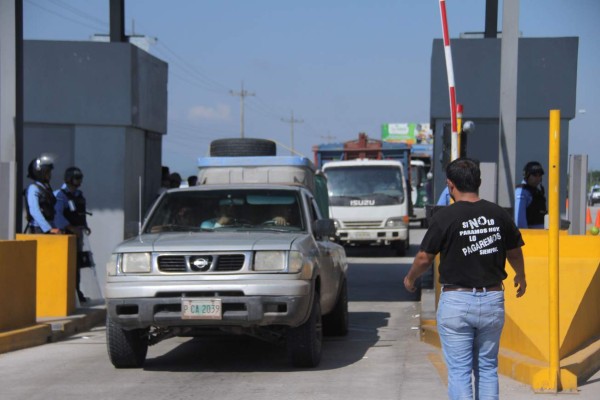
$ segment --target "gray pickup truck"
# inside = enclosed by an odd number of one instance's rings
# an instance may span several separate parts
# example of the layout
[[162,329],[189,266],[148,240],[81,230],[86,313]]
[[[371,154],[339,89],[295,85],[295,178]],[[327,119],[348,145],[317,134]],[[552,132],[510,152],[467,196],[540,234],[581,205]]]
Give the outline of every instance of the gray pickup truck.
[[[347,263],[344,248],[328,240],[336,233],[333,221],[323,217],[310,185],[299,184],[296,178],[290,183],[258,183],[254,172],[253,183],[226,182],[218,185],[201,178],[199,187],[169,190],[160,197],[145,220],[139,236],[123,242],[115,249],[107,266],[106,298],[107,308],[107,347],[111,362],[117,368],[142,367],[149,346],[169,337],[224,333],[245,334],[286,345],[292,366],[313,367],[320,363],[323,334],[346,335],[348,328]],[[307,169],[305,164],[301,170],[305,178]],[[272,172],[278,167],[268,166]]]

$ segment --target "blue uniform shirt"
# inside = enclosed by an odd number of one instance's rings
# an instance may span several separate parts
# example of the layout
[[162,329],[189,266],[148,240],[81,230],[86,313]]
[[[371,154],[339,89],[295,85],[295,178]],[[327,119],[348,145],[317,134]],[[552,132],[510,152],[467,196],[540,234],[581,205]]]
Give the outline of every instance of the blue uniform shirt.
[[514,219],[516,224],[518,228],[525,229],[543,229],[545,225],[533,225],[529,226],[527,221],[526,212],[527,207],[532,203],[533,197],[529,190],[523,189],[522,185],[526,185],[526,181],[524,179],[521,183],[521,186],[517,187],[515,191],[515,198]]
[[449,194],[448,187],[446,186],[440,195],[436,205],[441,206],[450,205],[450,196]]
[[[69,199],[62,189],[69,191],[67,184],[64,182],[60,189],[55,191],[54,194],[57,200],[55,205],[55,209],[56,213],[54,222],[57,228],[64,230],[71,223],[64,217],[64,210],[69,208]],[[76,198],[82,195],[82,192],[77,188],[73,193]]]
[[39,197],[40,199],[41,190],[37,183],[33,183],[28,186],[27,192],[27,201],[30,214],[33,220],[29,223],[33,226],[38,227],[44,232],[49,232],[54,226],[52,221],[48,221],[44,216],[40,208],[40,204]]

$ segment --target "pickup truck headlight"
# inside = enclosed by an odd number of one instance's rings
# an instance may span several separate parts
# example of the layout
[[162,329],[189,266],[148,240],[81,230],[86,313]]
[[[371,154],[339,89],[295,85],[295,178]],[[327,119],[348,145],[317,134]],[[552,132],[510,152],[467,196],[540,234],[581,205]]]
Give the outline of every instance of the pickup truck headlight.
[[254,259],[254,271],[284,271],[286,263],[286,251],[256,251]]
[[151,271],[151,257],[150,253],[124,253],[122,259],[122,273],[146,273]]

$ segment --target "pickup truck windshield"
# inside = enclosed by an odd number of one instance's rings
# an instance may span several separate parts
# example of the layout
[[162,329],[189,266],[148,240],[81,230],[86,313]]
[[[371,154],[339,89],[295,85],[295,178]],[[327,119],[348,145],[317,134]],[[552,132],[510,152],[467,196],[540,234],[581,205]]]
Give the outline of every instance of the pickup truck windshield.
[[242,230],[304,231],[306,224],[301,217],[299,197],[297,191],[281,190],[241,190],[184,190],[167,193],[149,217],[144,229],[144,233],[199,231]]
[[391,166],[349,166],[347,167],[334,167],[326,169],[325,173],[328,180],[328,187],[330,199],[330,205],[335,206],[339,206],[350,205],[351,201],[362,200],[367,200],[372,201],[372,205],[390,205],[401,204],[404,200],[404,195],[401,170],[397,167]]

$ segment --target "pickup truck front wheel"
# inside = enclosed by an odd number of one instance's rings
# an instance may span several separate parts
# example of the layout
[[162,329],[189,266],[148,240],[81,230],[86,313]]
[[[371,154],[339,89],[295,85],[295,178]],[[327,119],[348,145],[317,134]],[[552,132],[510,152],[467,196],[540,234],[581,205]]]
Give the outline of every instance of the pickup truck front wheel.
[[287,342],[288,355],[293,366],[306,368],[315,367],[320,363],[322,348],[323,333],[322,324],[322,319],[319,294],[315,293],[309,318],[302,325],[290,329],[288,333]]
[[344,278],[336,304],[332,312],[323,317],[323,322],[324,334],[328,336],[346,336],[348,332],[348,303],[347,284],[347,280]]
[[147,354],[148,346],[148,329],[124,330],[107,316],[106,328],[107,344],[107,348],[110,360],[115,368],[139,368],[143,366]]

